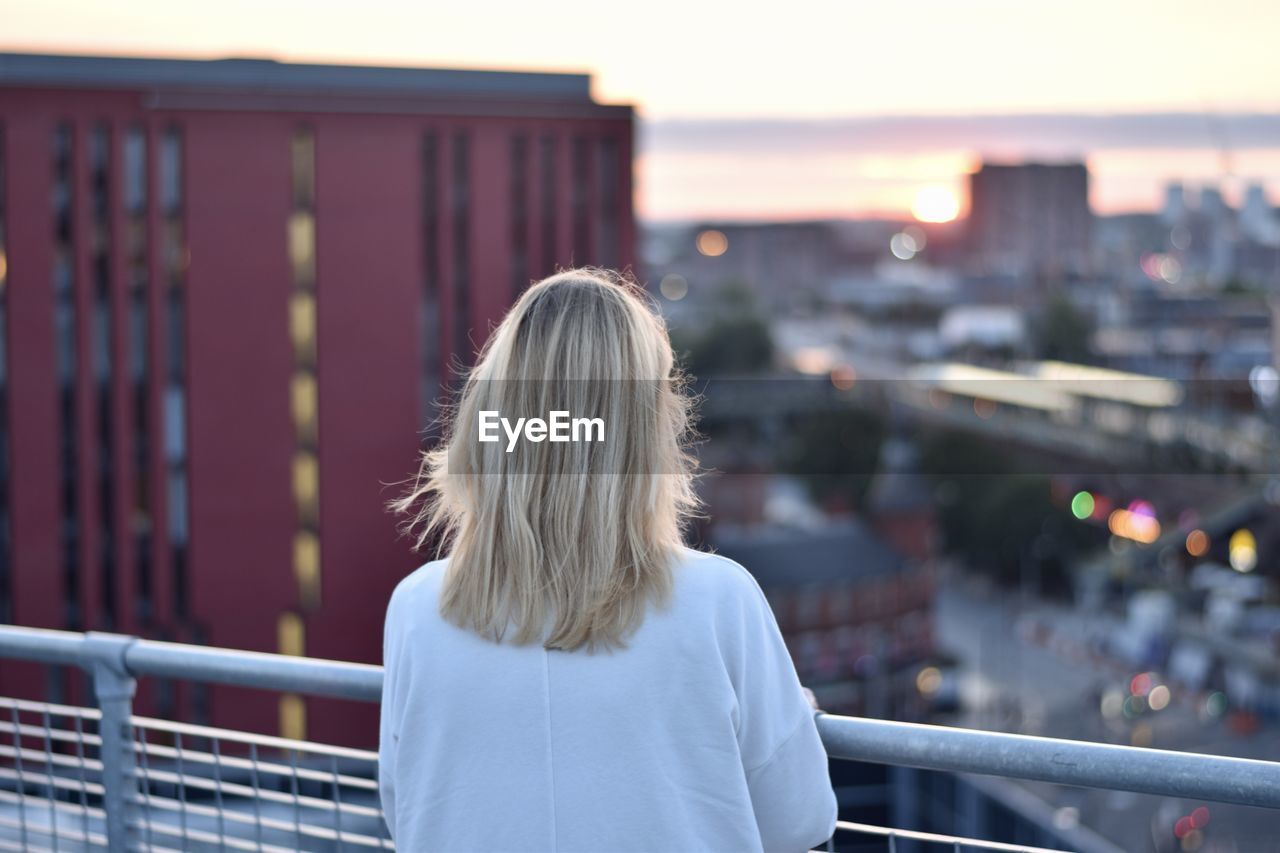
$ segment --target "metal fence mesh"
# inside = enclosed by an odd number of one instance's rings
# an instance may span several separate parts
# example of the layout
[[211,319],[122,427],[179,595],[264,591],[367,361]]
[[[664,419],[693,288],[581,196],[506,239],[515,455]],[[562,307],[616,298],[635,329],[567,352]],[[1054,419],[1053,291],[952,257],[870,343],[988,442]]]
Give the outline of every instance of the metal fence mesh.
[[[141,850],[207,850],[322,851],[394,849],[385,828],[377,791],[377,753],[136,716],[131,718],[135,787],[129,794],[133,848]],[[0,850],[37,851],[75,851],[107,848],[99,710],[0,697]]]
[[[137,716],[130,717],[134,789],[129,792],[132,849],[152,851],[252,850],[257,851],[324,851],[394,849],[386,830],[378,797],[375,752]],[[39,851],[75,851],[107,848],[99,710],[0,697],[0,850]],[[1040,849],[840,821],[837,836],[862,838],[895,853],[901,841],[927,844],[931,849],[1033,851]]]
[[104,792],[98,730],[101,715],[97,709],[0,697],[0,850],[67,851],[106,848],[105,813],[101,805]]
[[375,752],[135,716],[130,719],[133,728],[140,801],[135,823],[136,835],[144,849],[310,851],[394,849],[386,831],[377,792]]
[[922,850],[961,853],[974,850],[989,851],[1000,851],[1004,853],[1060,853],[1053,849],[1004,843],[943,834],[891,828],[847,821],[837,821],[836,836],[827,846],[828,850],[835,850],[835,841],[849,835],[859,836],[863,839],[883,840],[874,847],[864,848],[886,850],[890,853],[905,853],[908,843],[911,851]]

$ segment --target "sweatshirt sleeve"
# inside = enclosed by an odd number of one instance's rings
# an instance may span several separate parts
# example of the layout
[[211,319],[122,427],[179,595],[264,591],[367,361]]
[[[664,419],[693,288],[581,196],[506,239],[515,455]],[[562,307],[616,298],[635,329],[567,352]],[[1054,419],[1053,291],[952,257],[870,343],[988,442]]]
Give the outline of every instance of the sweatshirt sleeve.
[[736,569],[746,575],[738,593],[737,619],[727,661],[737,697],[737,727],[742,763],[764,851],[794,853],[822,845],[833,833],[838,810],[829,777],[827,757],[817,731],[814,712],[805,695],[769,604],[752,576],[735,564]]
[[378,767],[379,794],[385,822],[393,841],[395,833],[395,764],[398,735],[395,726],[397,712],[395,700],[395,661],[396,653],[394,607],[396,597],[393,592],[387,611],[384,624],[383,655],[384,674],[381,694],[379,736]]

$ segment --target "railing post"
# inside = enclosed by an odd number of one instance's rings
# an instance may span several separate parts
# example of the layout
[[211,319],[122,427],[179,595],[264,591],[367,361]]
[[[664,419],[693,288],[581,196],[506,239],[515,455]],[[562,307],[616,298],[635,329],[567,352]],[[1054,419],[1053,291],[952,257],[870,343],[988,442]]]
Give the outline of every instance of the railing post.
[[134,743],[130,721],[136,681],[125,666],[125,651],[136,639],[130,636],[89,631],[85,641],[89,667],[101,716],[100,729],[104,795],[103,806],[106,816],[106,832],[109,850],[113,853],[125,853],[133,848],[130,841],[137,803],[137,779]]

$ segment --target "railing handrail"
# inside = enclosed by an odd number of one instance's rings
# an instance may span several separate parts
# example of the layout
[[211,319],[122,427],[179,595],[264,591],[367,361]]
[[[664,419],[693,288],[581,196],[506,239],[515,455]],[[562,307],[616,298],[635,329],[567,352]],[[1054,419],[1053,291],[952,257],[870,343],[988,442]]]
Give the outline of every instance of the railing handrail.
[[[0,624],[0,657],[92,669],[94,663],[114,666],[135,677],[163,677],[372,702],[380,701],[383,667],[376,665],[159,641],[99,632],[85,633]],[[103,637],[124,639],[122,656],[113,645],[95,645],[91,640]]]
[[[818,728],[830,757],[950,772],[964,772],[1280,809],[1280,762],[1276,762],[864,718],[818,714]],[[382,666],[163,642],[96,632],[82,633],[0,625],[0,658],[79,666],[92,672],[96,667],[111,667],[133,677],[156,676],[374,702],[381,698]]]

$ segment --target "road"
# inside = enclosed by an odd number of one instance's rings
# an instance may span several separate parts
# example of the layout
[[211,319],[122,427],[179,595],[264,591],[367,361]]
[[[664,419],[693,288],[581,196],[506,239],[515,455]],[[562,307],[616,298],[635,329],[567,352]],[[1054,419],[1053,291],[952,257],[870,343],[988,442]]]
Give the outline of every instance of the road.
[[[1246,737],[1230,733],[1221,718],[1204,719],[1194,697],[1172,702],[1163,712],[1144,714],[1134,721],[1104,719],[1100,707],[1100,689],[1125,685],[1129,675],[1121,666],[1073,651],[1087,647],[1089,632],[1098,630],[1105,617],[1077,612],[1026,599],[1016,592],[993,592],[953,574],[940,583],[936,613],[938,646],[962,660],[962,694],[968,707],[955,723],[971,727],[1063,738],[1150,746],[1160,748],[1280,760],[1280,738],[1274,728]],[[1177,819],[1203,804],[1210,809],[1210,821],[1201,834],[1198,850],[1237,853],[1280,853],[1280,815],[1268,810],[1107,791],[1069,788],[1041,783],[1023,783],[1031,791],[1054,806],[1077,808],[1082,823],[1125,850],[1137,853],[1169,853],[1182,849],[1173,831]],[[1047,646],[1025,639],[1018,626],[1025,615],[1049,627],[1054,640]]]

